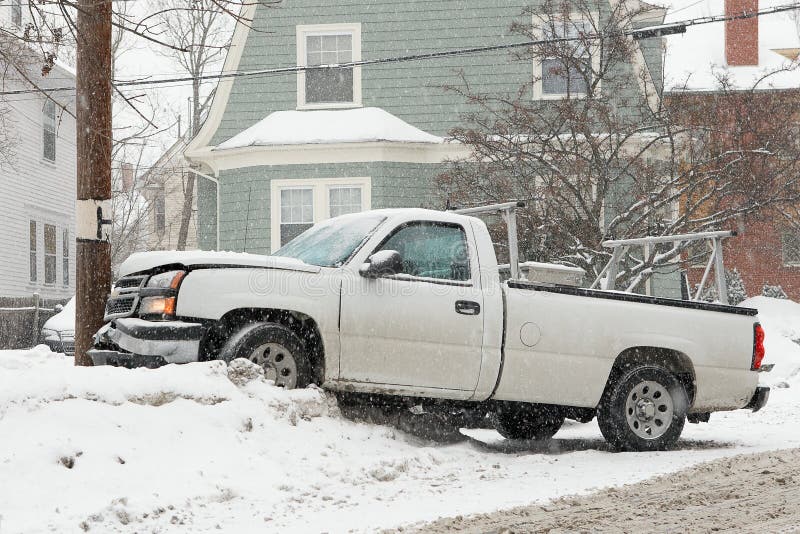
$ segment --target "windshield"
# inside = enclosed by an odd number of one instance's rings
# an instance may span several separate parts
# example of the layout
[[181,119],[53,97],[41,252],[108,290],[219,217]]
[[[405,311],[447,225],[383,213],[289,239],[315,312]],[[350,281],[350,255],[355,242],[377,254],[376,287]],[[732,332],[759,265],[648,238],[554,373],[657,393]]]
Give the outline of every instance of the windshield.
[[360,246],[377,226],[385,220],[384,216],[376,214],[355,214],[342,216],[322,222],[307,230],[278,250],[272,255],[298,259],[308,264],[324,267],[337,267],[342,265]]

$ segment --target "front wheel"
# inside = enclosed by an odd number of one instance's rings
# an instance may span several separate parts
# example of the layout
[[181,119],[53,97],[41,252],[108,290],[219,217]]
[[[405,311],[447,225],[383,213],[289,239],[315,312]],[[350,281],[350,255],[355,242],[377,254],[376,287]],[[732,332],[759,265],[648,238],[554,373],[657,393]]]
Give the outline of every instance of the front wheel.
[[287,327],[274,323],[252,323],[244,326],[233,334],[220,352],[219,358],[229,363],[238,358],[245,358],[261,366],[264,370],[266,379],[274,381],[275,385],[287,389],[304,388],[312,383],[312,371],[305,345],[299,337]]
[[688,405],[688,398],[683,386],[676,376],[664,368],[653,365],[641,365],[624,371],[609,386],[603,396],[597,413],[598,423],[603,436],[615,449],[630,451],[648,451],[669,449],[677,442],[684,427]]
[[497,431],[506,439],[541,440],[550,439],[556,434],[563,424],[565,417],[562,409],[554,406],[518,403],[503,403],[495,415],[496,422],[495,426]]

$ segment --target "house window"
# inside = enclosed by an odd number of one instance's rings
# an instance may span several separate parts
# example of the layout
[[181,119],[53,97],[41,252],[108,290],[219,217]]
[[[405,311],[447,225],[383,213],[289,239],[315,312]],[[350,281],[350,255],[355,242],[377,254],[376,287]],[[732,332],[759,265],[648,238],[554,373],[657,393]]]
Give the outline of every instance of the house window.
[[65,287],[69,285],[70,277],[69,259],[70,255],[70,251],[69,230],[65,228],[63,231],[62,242],[62,280]]
[[55,161],[56,157],[56,106],[54,101],[48,99],[45,103],[43,109],[43,159],[50,161]]
[[153,206],[154,216],[154,230],[159,235],[163,235],[166,227],[166,217],[165,194],[163,189],[157,192],[153,201],[154,207]]
[[367,178],[332,178],[322,179],[273,180],[271,184],[271,217],[272,221],[271,242],[273,252],[316,223],[331,217],[358,212],[370,209],[371,180]]
[[281,246],[287,243],[312,226],[314,221],[313,189],[309,188],[286,188],[280,190],[280,242]]
[[44,249],[45,271],[45,284],[55,284],[56,280],[56,268],[57,264],[56,253],[57,248],[56,241],[56,228],[54,225],[44,224]]
[[782,250],[783,264],[786,266],[800,266],[800,234],[796,231],[784,231],[782,234]]
[[11,0],[11,17],[13,25],[17,27],[17,28],[21,28],[22,24],[22,0]]
[[362,210],[362,188],[359,186],[354,187],[350,186],[340,187],[342,186],[331,186],[328,193],[329,199],[329,215],[331,218],[346,214],[358,212]]
[[[599,68],[599,54],[592,51],[581,41],[570,41],[554,45],[550,50],[541,50],[534,60],[534,97],[544,99],[586,95],[592,82],[592,71]],[[541,29],[540,35],[544,39],[579,39],[593,30],[589,21],[576,17],[570,19],[553,20]]]
[[[361,60],[360,39],[360,24],[298,26],[298,64],[306,66],[333,65],[347,63]],[[298,107],[305,108],[346,107],[361,105],[361,76],[360,67],[353,68],[335,68],[313,69],[300,72],[298,78]]]
[[37,225],[36,221],[30,221],[29,232],[30,246],[29,244],[30,256],[30,282],[37,282]]

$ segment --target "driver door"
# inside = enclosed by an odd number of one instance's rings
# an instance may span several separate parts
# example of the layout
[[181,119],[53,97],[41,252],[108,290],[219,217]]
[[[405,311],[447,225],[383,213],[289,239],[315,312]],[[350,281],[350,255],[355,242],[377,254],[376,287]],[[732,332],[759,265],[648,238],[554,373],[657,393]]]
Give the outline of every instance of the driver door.
[[481,362],[483,331],[483,297],[479,283],[477,255],[470,243],[475,242],[470,229],[457,224],[433,222],[414,222],[400,226],[370,254],[383,250],[396,250],[402,257],[402,272],[374,279],[359,276],[350,284],[345,284],[342,295],[340,380],[398,386],[407,388],[473,391],[477,386]]

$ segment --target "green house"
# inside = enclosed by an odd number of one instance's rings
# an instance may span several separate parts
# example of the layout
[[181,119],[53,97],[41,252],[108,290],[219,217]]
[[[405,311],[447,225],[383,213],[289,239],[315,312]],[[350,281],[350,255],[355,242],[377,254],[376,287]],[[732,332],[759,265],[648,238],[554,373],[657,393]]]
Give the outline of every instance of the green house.
[[[580,87],[569,87],[561,73],[549,74],[543,62],[516,60],[507,50],[419,61],[393,62],[351,68],[256,74],[260,71],[303,65],[325,65],[519,42],[525,38],[510,32],[512,21],[531,23],[531,15],[522,15],[531,2],[515,1],[444,0],[436,2],[414,0],[330,2],[286,0],[273,7],[248,2],[243,16],[253,22],[237,26],[223,71],[251,74],[221,79],[206,123],[184,153],[202,178],[198,178],[198,237],[201,248],[269,253],[319,220],[340,214],[374,208],[403,207],[443,207],[435,194],[434,179],[446,166],[446,161],[470,155],[467,147],[448,140],[448,133],[471,108],[463,97],[443,87],[462,84],[462,75],[481,91],[514,94],[538,72],[543,74],[530,90],[532,99],[556,99],[579,93]],[[658,91],[645,86],[661,79],[661,42],[655,39],[638,43],[633,65],[620,66],[631,76],[620,92],[622,102],[626,91],[642,91],[655,96]],[[619,5],[618,0],[598,0],[598,17]]]

